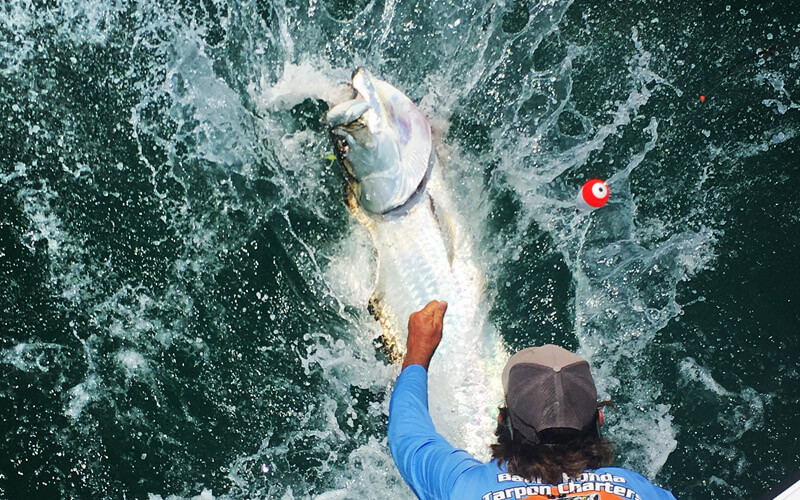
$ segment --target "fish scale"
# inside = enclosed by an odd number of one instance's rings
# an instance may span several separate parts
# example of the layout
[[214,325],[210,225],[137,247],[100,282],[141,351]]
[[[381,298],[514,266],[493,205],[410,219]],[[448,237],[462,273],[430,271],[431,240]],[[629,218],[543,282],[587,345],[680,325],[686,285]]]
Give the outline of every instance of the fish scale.
[[[480,306],[483,287],[476,268],[472,263],[469,242],[462,237],[448,253],[439,222],[427,203],[419,202],[401,217],[383,218],[374,225],[374,241],[380,257],[378,289],[385,305],[394,315],[401,332],[401,340],[405,341],[407,334],[404,318],[434,299],[447,300],[448,308],[444,321],[443,339],[431,364],[429,387],[431,413],[438,430],[456,445],[480,456],[486,456],[493,425],[492,415],[502,400],[498,374],[505,360],[505,354],[501,347],[490,348],[497,340],[487,330]],[[443,188],[438,173],[434,173],[427,187],[430,197]],[[445,196],[433,198],[441,208],[450,208]]]

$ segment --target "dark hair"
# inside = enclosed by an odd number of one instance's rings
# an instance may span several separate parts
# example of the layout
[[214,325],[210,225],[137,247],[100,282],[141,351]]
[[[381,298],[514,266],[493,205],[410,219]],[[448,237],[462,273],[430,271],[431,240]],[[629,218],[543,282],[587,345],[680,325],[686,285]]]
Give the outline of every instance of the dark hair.
[[497,444],[491,445],[492,457],[500,464],[507,462],[508,472],[530,481],[537,480],[549,484],[559,484],[564,473],[569,477],[577,477],[587,469],[595,469],[612,464],[613,455],[611,443],[596,432],[581,433],[572,429],[552,429],[539,433],[547,443],[532,443],[518,433],[513,436],[508,426],[508,412],[506,408],[500,408],[501,416],[495,434],[498,438]]

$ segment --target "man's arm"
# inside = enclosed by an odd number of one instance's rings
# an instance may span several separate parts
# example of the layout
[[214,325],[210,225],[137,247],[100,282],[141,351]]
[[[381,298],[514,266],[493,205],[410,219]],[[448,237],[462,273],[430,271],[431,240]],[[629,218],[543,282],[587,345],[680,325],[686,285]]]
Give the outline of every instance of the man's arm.
[[431,359],[442,338],[443,318],[447,308],[447,301],[430,301],[422,310],[410,314],[408,324],[407,352],[402,367],[404,369],[414,364],[419,364],[427,371]]
[[427,398],[427,367],[441,339],[443,317],[447,307],[445,302],[432,301],[422,310],[410,316],[407,346],[407,354],[390,402],[388,439],[392,455],[401,475],[419,499],[448,499],[454,482],[463,471],[480,463],[465,451],[456,449],[436,432],[428,411]]

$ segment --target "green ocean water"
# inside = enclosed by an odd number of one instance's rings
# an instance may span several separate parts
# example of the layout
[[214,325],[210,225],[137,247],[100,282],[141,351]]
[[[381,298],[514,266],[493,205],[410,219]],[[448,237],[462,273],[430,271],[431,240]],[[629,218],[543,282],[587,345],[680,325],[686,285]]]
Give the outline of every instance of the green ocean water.
[[[527,2],[481,3],[313,0],[307,3],[203,1],[162,2],[2,0],[0,12],[0,498],[395,498],[413,498],[392,465],[385,440],[388,399],[397,369],[387,362],[376,339],[380,330],[365,307],[372,278],[358,265],[369,252],[370,237],[345,207],[340,167],[325,158],[331,151],[320,119],[328,105],[319,96],[361,64],[413,97],[443,135],[442,170],[474,241],[476,263],[485,275],[488,318],[509,351],[544,342],[558,342],[590,358],[601,396],[616,402],[605,433],[616,443],[616,463],[635,469],[682,498],[755,498],[800,467],[799,228],[800,43],[800,19],[792,2]],[[609,178],[611,202],[589,215],[574,211],[574,198],[583,180]]]

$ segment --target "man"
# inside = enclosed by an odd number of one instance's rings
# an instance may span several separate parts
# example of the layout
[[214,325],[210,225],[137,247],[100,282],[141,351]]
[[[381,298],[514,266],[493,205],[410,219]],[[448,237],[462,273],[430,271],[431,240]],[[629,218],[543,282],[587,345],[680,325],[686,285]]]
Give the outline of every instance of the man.
[[522,350],[510,358],[502,374],[507,406],[501,409],[497,429],[498,443],[492,446],[493,460],[483,464],[465,451],[456,449],[435,431],[427,406],[427,369],[442,336],[443,319],[447,306],[446,302],[433,301],[409,317],[406,356],[391,399],[388,435],[390,450],[401,475],[420,500],[437,499],[482,500],[571,498],[588,500],[649,499],[675,500],[672,494],[651,484],[640,475],[622,468],[610,467],[612,449],[599,433],[602,417],[588,363],[573,353],[552,345]]

